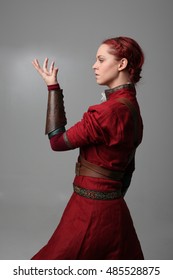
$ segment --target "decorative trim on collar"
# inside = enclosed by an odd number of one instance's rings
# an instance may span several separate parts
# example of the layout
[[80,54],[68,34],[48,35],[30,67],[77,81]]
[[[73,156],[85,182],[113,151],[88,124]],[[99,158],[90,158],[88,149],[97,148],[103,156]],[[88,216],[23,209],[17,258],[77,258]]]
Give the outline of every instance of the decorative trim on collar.
[[107,97],[108,99],[109,94],[114,93],[119,90],[124,88],[135,89],[135,87],[133,83],[126,83],[128,84],[123,84],[118,86],[114,88],[105,90],[106,99]]

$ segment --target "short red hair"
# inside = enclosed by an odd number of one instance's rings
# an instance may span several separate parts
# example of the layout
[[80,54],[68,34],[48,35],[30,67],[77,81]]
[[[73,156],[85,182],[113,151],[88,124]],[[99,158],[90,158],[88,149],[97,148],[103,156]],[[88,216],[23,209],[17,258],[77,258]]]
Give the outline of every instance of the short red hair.
[[141,77],[140,75],[144,61],[144,54],[141,48],[137,42],[133,39],[129,37],[124,37],[120,37],[110,38],[103,41],[102,43],[107,45],[110,46],[110,53],[116,56],[116,58],[120,59],[125,58],[129,61],[128,62],[127,68],[130,75],[130,79],[134,84],[138,82],[139,81]]

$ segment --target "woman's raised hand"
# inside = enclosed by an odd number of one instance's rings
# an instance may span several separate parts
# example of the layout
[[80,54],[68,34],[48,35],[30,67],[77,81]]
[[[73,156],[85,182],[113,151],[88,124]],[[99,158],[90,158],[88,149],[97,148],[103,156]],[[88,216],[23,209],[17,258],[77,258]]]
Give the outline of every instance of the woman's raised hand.
[[58,68],[55,67],[55,62],[52,62],[49,69],[48,68],[48,58],[47,58],[44,60],[43,67],[41,67],[38,60],[36,58],[33,62],[32,60],[32,63],[34,67],[38,72],[43,79],[47,85],[47,86],[50,85],[58,84],[57,79]]

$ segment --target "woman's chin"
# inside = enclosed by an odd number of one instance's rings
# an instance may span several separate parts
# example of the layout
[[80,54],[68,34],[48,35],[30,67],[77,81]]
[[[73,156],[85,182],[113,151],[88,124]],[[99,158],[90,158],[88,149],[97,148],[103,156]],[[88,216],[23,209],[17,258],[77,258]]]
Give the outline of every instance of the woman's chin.
[[106,84],[102,82],[97,79],[96,80],[97,84],[100,85],[104,85]]

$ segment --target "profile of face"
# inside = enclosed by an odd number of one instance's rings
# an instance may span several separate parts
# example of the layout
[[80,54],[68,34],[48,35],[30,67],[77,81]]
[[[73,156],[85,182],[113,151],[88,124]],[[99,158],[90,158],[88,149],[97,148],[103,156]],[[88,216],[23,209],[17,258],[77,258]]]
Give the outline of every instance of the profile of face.
[[[111,88],[115,87],[121,83],[122,77],[122,70],[125,70],[128,62],[126,58],[118,59],[114,55],[109,52],[110,48],[111,47],[106,44],[102,44],[98,49],[96,56],[96,61],[93,66],[92,68],[94,69],[96,80],[99,85],[105,85]],[[124,75],[124,82],[129,82],[129,78]]]

